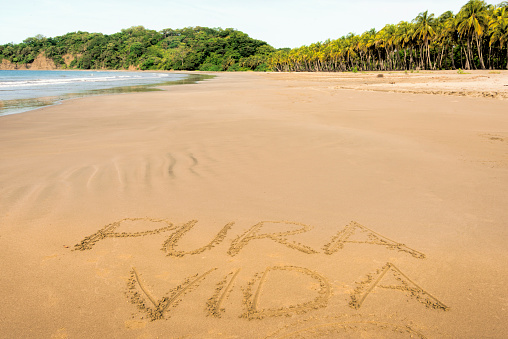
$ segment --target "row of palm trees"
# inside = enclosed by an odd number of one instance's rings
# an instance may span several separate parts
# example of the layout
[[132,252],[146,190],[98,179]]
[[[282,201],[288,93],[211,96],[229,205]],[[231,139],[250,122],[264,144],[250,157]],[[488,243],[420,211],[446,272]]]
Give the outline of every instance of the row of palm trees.
[[351,33],[336,40],[329,40],[289,50],[280,50],[271,55],[269,62],[272,67],[279,71],[341,71],[447,69],[461,68],[466,69],[491,69],[508,68],[508,0],[496,5],[491,5],[481,0],[469,0],[456,15],[448,11],[437,17],[427,11],[421,13],[411,22],[403,21],[396,25],[388,24],[379,31],[372,29],[360,35]]

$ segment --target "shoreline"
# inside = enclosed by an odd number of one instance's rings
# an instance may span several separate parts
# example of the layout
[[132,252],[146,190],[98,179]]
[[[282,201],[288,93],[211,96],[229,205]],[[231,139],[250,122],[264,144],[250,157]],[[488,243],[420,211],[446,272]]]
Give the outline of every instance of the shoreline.
[[[508,252],[505,242],[508,237],[505,185],[508,180],[508,120],[505,101],[469,97],[394,93],[336,88],[350,79],[333,74],[219,73],[215,78],[195,86],[173,86],[171,91],[143,92],[135,95],[87,97],[44,108],[44,115],[34,111],[3,117],[0,126],[0,252],[0,269],[7,274],[0,281],[2,296],[0,333],[15,337],[102,337],[108,335],[125,338],[180,336],[220,338],[237,336],[263,338],[365,335],[372,337],[504,337],[508,335],[505,308]],[[361,87],[368,81],[388,86],[393,77],[371,74],[355,78]],[[442,80],[437,77],[427,82],[433,86]]]
[[[165,87],[169,86],[194,83],[208,79],[206,75],[191,74],[182,72],[177,74],[187,75],[187,78],[163,82],[158,82],[150,84],[132,85],[116,86],[107,88],[82,90],[81,92],[71,93],[66,93],[55,96],[45,96],[33,98],[20,99],[0,100],[2,110],[0,110],[0,117],[8,115],[24,113],[30,111],[37,110],[41,108],[60,104],[65,101],[70,100],[88,97],[104,95],[110,95],[163,90],[158,87]],[[131,74],[136,72],[129,71]],[[153,74],[158,72],[149,72]],[[167,72],[159,72],[162,73],[169,73]],[[96,72],[94,69],[92,72]],[[5,110],[7,112],[1,112]]]

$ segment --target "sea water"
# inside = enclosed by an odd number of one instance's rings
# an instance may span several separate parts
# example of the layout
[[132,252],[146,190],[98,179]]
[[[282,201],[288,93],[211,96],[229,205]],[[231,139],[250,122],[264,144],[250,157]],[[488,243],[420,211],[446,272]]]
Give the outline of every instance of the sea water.
[[0,70],[0,116],[28,111],[42,106],[54,104],[66,99],[85,96],[112,93],[123,93],[127,92],[155,90],[154,85],[164,85],[185,80],[188,76],[184,74],[175,74],[151,72],[123,72],[101,71],[47,71],[13,70]]

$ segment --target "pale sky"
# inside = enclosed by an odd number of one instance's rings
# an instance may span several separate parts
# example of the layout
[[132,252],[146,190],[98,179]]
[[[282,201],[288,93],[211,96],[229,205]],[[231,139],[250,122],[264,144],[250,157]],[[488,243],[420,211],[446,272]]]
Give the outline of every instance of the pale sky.
[[[25,39],[40,34],[51,37],[77,31],[97,32],[111,34],[132,26],[142,25],[146,28],[158,31],[165,28],[180,28],[194,26],[232,28],[243,31],[253,38],[263,40],[276,48],[287,47],[297,47],[328,39],[336,39],[351,32],[359,34],[372,28],[381,29],[386,23],[395,24],[403,20],[410,21],[423,11],[427,10],[437,16],[448,10],[457,13],[468,0],[305,0],[256,0],[252,1],[236,0],[196,0],[190,1],[156,0],[25,0],[20,3],[10,0],[0,0],[0,44],[21,42]],[[498,4],[500,0],[488,3]]]

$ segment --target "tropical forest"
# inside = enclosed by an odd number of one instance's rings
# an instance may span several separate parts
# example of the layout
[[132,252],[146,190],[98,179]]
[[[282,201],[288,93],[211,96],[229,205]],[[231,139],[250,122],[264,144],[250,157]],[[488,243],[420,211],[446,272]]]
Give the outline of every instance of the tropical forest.
[[100,33],[74,32],[55,37],[34,36],[26,39],[21,43],[0,45],[0,62],[28,68],[40,54],[53,61],[58,69],[113,69],[231,71],[288,71],[325,72],[466,69],[508,69],[508,0],[495,5],[479,0],[470,0],[455,14],[450,11],[437,15],[424,11],[411,20],[385,25],[381,30],[372,29],[360,34],[351,33],[334,40],[328,40],[301,47],[275,49],[264,41],[253,39],[243,32],[233,29],[194,27],[156,31],[140,26],[132,27],[110,35]]

